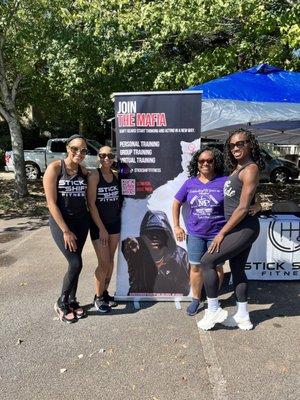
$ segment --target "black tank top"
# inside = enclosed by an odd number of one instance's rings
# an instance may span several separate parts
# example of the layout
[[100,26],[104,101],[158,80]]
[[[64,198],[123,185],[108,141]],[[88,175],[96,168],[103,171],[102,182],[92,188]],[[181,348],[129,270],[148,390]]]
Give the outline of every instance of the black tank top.
[[[234,210],[238,207],[240,200],[241,193],[243,184],[239,177],[239,173],[247,166],[255,163],[250,162],[246,164],[236,172],[229,176],[224,185],[224,211],[226,220],[228,220],[232,214]],[[251,200],[251,204],[255,204],[255,194]]]
[[78,170],[76,175],[72,176],[68,175],[66,167],[64,160],[61,160],[61,170],[57,182],[57,204],[63,216],[81,217],[85,217],[88,212],[87,209],[86,195],[87,185],[87,176],[84,175],[79,164],[78,166]]
[[97,186],[96,203],[97,208],[101,219],[103,223],[108,224],[117,223],[120,219],[120,211],[121,207],[120,196],[120,188],[119,181],[113,173],[113,181],[108,183],[103,176],[100,168],[98,168],[99,178],[99,182]]

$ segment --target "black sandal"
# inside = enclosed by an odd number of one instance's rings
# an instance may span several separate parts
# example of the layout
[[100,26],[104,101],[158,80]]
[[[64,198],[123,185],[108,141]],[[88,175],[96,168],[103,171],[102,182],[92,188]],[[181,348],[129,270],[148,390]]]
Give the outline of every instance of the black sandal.
[[70,323],[68,324],[76,322],[77,319],[73,311],[69,306],[68,304],[62,303],[58,300],[54,305],[54,309],[58,315],[59,318],[61,322]]
[[74,313],[77,318],[80,319],[84,318],[88,315],[87,314],[86,310],[82,307],[80,306],[79,302],[75,299],[69,302],[70,307]]

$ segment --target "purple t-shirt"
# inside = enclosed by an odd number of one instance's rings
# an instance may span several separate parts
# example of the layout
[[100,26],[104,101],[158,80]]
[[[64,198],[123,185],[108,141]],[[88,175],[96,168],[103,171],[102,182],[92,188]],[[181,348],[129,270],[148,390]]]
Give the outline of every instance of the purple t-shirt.
[[189,216],[186,225],[188,234],[200,237],[206,239],[211,239],[217,234],[224,225],[226,221],[224,215],[224,197],[223,190],[224,184],[227,179],[227,176],[217,176],[207,183],[203,183],[196,177],[192,177],[188,179],[174,197],[181,203],[187,203],[189,206]]

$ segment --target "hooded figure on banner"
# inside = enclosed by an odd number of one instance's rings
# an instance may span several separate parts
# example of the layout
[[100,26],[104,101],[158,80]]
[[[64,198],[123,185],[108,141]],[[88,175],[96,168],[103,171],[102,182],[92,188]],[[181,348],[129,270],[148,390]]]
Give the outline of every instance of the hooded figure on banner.
[[167,215],[161,211],[147,211],[141,223],[139,237],[128,237],[122,241],[122,252],[127,262],[129,278],[129,295],[147,295],[151,294],[168,295],[182,295],[187,296],[190,290],[189,279],[189,264],[186,250],[177,245]]

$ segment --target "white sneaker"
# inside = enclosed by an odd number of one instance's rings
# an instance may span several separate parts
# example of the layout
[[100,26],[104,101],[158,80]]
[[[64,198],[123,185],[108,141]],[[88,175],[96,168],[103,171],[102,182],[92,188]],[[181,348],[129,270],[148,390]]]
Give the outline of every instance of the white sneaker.
[[250,320],[249,314],[245,317],[240,317],[236,314],[234,315],[228,316],[228,318],[223,322],[221,323],[225,326],[230,327],[237,327],[243,330],[249,330],[253,329],[253,325]]
[[220,307],[215,311],[210,311],[207,309],[205,310],[205,314],[204,316],[197,324],[198,327],[203,330],[209,330],[213,328],[217,323],[222,323],[228,316],[228,311],[223,309]]

